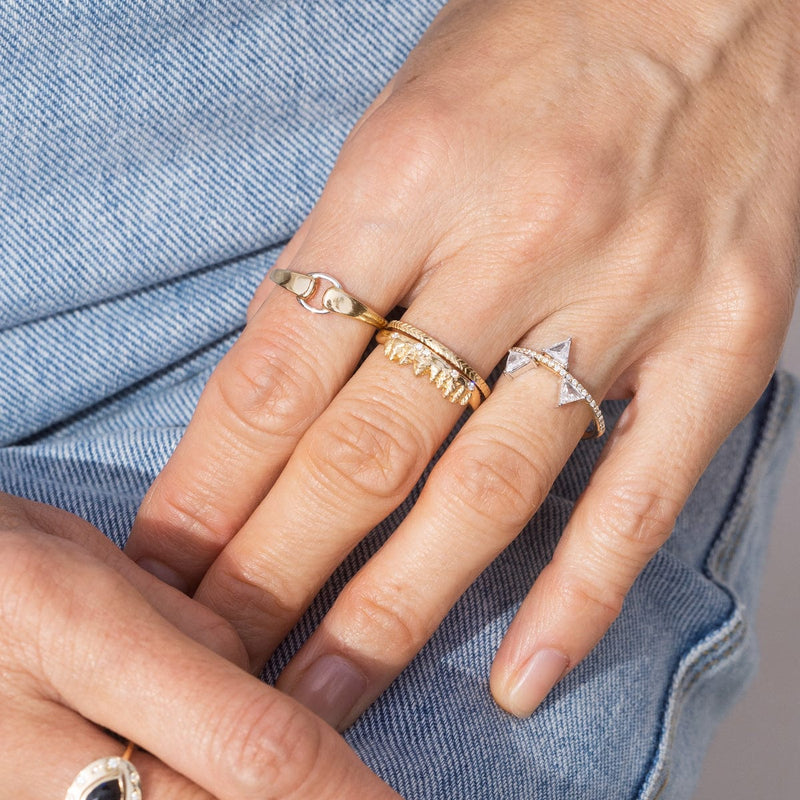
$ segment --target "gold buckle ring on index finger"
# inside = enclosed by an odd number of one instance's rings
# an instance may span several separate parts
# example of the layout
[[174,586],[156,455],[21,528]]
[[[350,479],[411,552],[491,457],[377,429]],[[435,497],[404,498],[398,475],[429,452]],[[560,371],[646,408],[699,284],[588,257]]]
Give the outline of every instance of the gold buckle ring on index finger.
[[[364,303],[344,290],[340,282],[331,276],[321,272],[301,273],[283,269],[273,269],[269,274],[270,279],[278,285],[295,294],[300,305],[306,310],[316,314],[324,314],[332,312],[359,320],[379,329],[386,328],[387,320]],[[313,306],[308,301],[316,292],[322,279],[331,284],[323,293],[320,299],[321,307]]]

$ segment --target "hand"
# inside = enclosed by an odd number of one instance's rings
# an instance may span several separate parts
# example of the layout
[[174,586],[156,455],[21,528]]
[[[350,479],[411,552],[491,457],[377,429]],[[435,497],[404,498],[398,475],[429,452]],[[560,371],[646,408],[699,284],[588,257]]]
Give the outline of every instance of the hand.
[[[302,272],[327,272],[383,315],[399,302],[409,308],[404,318],[449,346],[485,375],[514,343],[540,350],[571,335],[570,369],[597,398],[631,397],[552,560],[522,606],[495,659],[490,686],[499,704],[517,715],[529,715],[557,679],[587,654],[617,615],[632,581],[669,535],[679,511],[716,449],[762,392],[777,361],[796,290],[798,179],[800,160],[800,25],[796,3],[725,1],[669,4],[451,1],[347,141],[321,198],[276,265]],[[459,415],[432,386],[374,351],[351,378],[373,330],[341,316],[304,313],[290,294],[266,281],[254,301],[248,326],[207,385],[188,432],[142,506],[127,552],[234,623],[256,668],[286,633],[348,550],[406,497]],[[415,506],[383,548],[346,587],[320,627],[284,672],[278,685],[342,728],[353,722],[423,645],[455,600],[536,511],[591,418],[584,402],[555,409],[559,381],[541,368],[498,383],[491,397],[471,416],[432,471]]]
[[[133,565],[91,525],[60,510],[0,494],[0,708],[0,796],[37,800],[62,796],[81,769],[100,757],[120,755],[125,747],[102,730],[100,725],[138,743],[149,752],[136,751],[132,759],[141,775],[144,795],[149,800],[301,798],[389,798],[398,796],[370,773],[332,730],[298,704],[233,665],[242,658],[241,646],[229,625],[198,604]],[[197,642],[215,643],[218,655]]]

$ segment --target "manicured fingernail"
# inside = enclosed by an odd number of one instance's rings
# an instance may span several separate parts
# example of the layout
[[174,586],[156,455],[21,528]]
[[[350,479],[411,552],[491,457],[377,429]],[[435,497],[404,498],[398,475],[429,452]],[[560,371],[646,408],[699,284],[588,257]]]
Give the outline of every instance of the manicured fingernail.
[[350,715],[355,705],[367,688],[367,678],[349,660],[337,655],[323,655],[316,660],[303,674],[290,693],[293,697],[334,727],[338,729]]
[[189,585],[187,580],[177,572],[170,567],[159,561],[148,557],[143,557],[136,561],[138,566],[159,579],[163,582],[185,593],[189,592]]
[[523,718],[531,715],[566,671],[570,660],[562,653],[553,649],[542,649],[532,655],[516,675],[507,699],[506,709],[516,716]]

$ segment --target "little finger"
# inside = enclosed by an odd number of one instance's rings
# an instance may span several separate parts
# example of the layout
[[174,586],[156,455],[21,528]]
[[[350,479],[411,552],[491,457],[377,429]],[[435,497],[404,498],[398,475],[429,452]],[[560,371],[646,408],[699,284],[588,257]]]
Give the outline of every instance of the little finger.
[[579,499],[550,564],[543,570],[516,616],[496,656],[491,673],[491,690],[499,705],[519,717],[531,715],[557,681],[587,655],[621,611],[625,597],[637,576],[670,535],[677,517],[703,470],[745,408],[725,397],[719,381],[709,381],[707,371],[678,358],[666,368],[660,370],[651,363],[632,400],[616,426],[610,442],[583,495]]

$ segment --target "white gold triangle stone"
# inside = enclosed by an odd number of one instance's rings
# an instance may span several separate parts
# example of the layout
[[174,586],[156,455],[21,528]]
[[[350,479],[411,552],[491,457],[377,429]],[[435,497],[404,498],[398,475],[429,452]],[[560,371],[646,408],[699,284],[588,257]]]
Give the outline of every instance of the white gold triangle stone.
[[532,357],[527,354],[511,350],[513,351],[509,351],[504,371],[507,374],[512,375],[527,366],[533,363]]
[[562,406],[567,404],[585,399],[581,393],[570,383],[566,380],[562,380],[560,389],[559,406]]
[[568,367],[569,356],[571,344],[571,338],[568,339],[553,345],[545,350],[544,352],[557,362],[566,368]]

